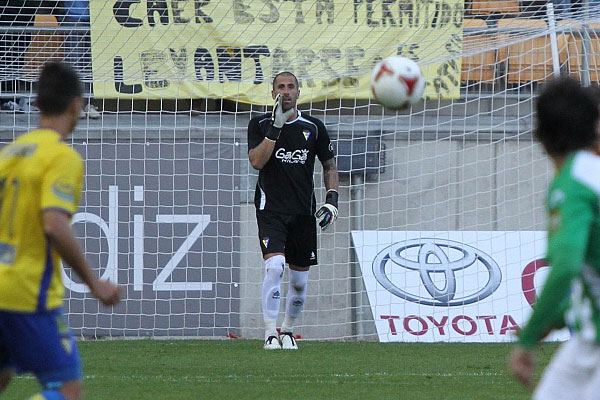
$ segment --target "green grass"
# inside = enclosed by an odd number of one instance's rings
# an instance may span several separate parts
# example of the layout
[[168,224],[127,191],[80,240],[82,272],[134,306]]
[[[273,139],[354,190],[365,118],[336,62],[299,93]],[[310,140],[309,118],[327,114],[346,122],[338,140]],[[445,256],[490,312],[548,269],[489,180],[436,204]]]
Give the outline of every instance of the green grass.
[[[300,342],[300,351],[262,351],[262,342],[254,340],[121,340],[117,341],[88,341],[78,343],[83,362],[86,399],[262,399],[302,400],[317,399],[527,399],[529,393],[510,377],[506,369],[506,361],[511,345],[507,344],[385,344],[369,342]],[[37,382],[32,376],[26,375],[15,379],[3,397],[7,399],[25,399],[40,390]],[[548,362],[557,345],[545,344],[539,353],[539,372]]]

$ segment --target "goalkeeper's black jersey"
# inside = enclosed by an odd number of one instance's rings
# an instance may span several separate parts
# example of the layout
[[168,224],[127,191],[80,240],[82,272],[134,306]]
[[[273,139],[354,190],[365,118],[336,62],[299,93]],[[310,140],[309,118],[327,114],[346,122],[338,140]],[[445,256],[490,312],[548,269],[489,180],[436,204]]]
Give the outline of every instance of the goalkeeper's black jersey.
[[[270,159],[260,171],[255,194],[255,205],[257,209],[287,214],[312,215],[316,210],[313,175],[316,156],[322,163],[334,157],[333,148],[327,130],[321,121],[298,111],[298,117],[290,122],[286,122],[276,143]],[[250,120],[248,128],[248,151],[259,145],[263,140],[271,123],[270,114],[264,114]]]

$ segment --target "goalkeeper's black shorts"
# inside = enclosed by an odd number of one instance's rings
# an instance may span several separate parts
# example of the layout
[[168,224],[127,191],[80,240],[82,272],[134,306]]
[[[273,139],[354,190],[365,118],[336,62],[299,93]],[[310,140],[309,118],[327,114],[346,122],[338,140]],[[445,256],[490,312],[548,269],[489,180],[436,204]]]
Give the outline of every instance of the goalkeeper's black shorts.
[[306,267],[317,264],[317,244],[316,221],[314,215],[294,215],[284,214],[263,210],[257,210],[256,214],[258,226],[258,233],[260,245],[263,256],[270,253],[281,253],[285,254],[286,262],[300,267]]

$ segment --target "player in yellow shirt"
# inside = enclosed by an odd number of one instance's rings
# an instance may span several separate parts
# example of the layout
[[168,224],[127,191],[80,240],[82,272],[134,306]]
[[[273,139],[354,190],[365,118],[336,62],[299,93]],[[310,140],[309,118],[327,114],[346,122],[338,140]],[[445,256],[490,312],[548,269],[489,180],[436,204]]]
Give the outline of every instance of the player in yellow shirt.
[[75,128],[82,105],[81,84],[75,72],[62,63],[49,63],[44,66],[39,79],[37,102],[41,115],[38,128],[20,137],[0,151],[0,393],[7,387],[14,373],[33,372],[44,389],[31,399],[62,400],[82,399],[81,364],[75,341],[67,325],[61,309],[64,290],[61,275],[60,258],[69,265],[89,287],[93,295],[106,305],[115,305],[120,299],[120,288],[111,282],[97,278],[86,261],[76,240],[70,224],[71,217],[77,208],[81,192],[84,165],[80,155],[63,141]]

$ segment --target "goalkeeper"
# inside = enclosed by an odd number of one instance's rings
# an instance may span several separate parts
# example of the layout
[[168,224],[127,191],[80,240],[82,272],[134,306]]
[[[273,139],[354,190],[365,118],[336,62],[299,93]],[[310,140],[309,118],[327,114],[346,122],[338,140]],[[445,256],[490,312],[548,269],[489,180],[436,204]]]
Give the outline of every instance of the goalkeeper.
[[[265,273],[262,289],[262,306],[265,325],[265,349],[298,349],[293,333],[294,323],[302,311],[306,298],[309,268],[317,263],[316,217],[320,219],[320,228],[325,231],[338,217],[338,175],[332,146],[327,130],[321,121],[298,110],[296,104],[300,93],[297,79],[291,72],[282,72],[274,77],[272,95],[275,102],[272,113],[256,117],[250,120],[248,128],[249,159],[252,166],[260,171],[255,194],[255,201],[259,240],[265,264]],[[325,204],[316,211],[313,176],[315,157],[318,157],[323,167],[324,182],[327,192]],[[286,261],[289,265],[289,287],[286,301],[285,318],[281,327],[281,336],[277,334],[276,325],[280,307],[281,285]]]
[[[549,187],[547,198],[548,222],[548,244],[547,259],[551,267],[550,272],[530,319],[520,333],[518,346],[513,350],[509,363],[510,371],[525,385],[531,387],[535,365],[535,349],[537,342],[564,319],[572,333],[571,339],[562,345],[547,368],[534,394],[534,399],[597,399],[600,392],[600,157],[595,150],[597,143],[597,126],[599,114],[596,99],[591,91],[582,87],[574,79],[560,78],[547,85],[537,102],[537,123],[535,134],[555,165],[556,174]],[[565,313],[564,303],[570,293],[571,298]]]

